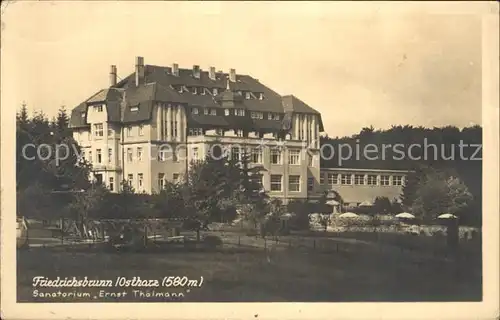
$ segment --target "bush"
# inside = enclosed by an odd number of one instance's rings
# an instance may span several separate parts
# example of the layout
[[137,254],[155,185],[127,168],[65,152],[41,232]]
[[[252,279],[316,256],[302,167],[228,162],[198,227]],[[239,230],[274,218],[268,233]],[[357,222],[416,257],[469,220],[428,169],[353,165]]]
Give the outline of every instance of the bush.
[[210,248],[215,248],[223,245],[223,242],[221,238],[217,236],[213,235],[206,235],[203,240],[206,246]]

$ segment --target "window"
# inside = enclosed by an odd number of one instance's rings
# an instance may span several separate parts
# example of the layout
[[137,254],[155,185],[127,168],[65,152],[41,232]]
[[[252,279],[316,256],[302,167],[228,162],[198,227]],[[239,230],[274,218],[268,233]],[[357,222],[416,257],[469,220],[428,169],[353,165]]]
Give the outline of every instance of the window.
[[112,149],[110,148],[108,148],[108,163],[111,163],[112,161],[113,156],[112,155]]
[[81,117],[84,118],[85,118],[86,114],[85,112],[81,112]]
[[131,112],[137,112],[139,109],[138,105],[136,106],[131,106],[130,109]]
[[271,164],[281,164],[281,151],[277,149],[272,149],[271,152]]
[[271,178],[270,191],[282,191],[282,175],[271,175],[270,180]]
[[114,179],[115,178],[111,177],[109,179],[109,187],[110,191],[114,191]]
[[237,116],[245,116],[245,110],[243,109],[234,109],[234,115]]
[[212,116],[216,116],[217,114],[216,109],[210,109],[210,115]]
[[144,132],[143,131],[144,127],[143,125],[139,125],[138,131],[138,135],[141,136],[143,136]]
[[82,160],[86,160],[85,155],[85,150],[82,150],[81,153],[81,158]]
[[341,184],[344,185],[351,185],[352,183],[352,178],[350,174],[341,174]]
[[127,137],[132,137],[132,127],[130,126],[129,125],[126,129],[126,133]]
[[172,137],[177,137],[178,129],[178,125],[177,121],[172,121],[171,124],[171,133]]
[[313,177],[309,177],[307,181],[307,190],[309,191],[313,191],[314,187],[314,179]]
[[278,114],[274,114],[273,119],[274,120],[280,120],[280,115]]
[[324,185],[325,183],[325,177],[323,173],[320,173],[320,185]]
[[113,129],[108,127],[108,137],[112,137],[114,134],[114,133]]
[[300,163],[300,150],[290,150],[289,153],[289,164],[294,165],[299,165]]
[[222,129],[216,129],[216,134],[220,136],[224,136],[224,130]]
[[168,156],[169,150],[168,150],[164,148],[160,148],[158,151],[158,161],[162,161],[162,162],[167,160]]
[[138,173],[138,188],[141,192],[143,188],[143,175],[142,173]]
[[92,151],[90,150],[88,153],[89,158],[89,162],[92,163],[93,161],[92,155]]
[[94,111],[98,112],[102,112],[103,110],[103,105],[97,105],[95,106],[94,107]]
[[128,162],[132,162],[133,160],[133,153],[132,148],[127,148],[127,160]]
[[159,190],[163,190],[165,187],[165,177],[164,173],[159,173],[158,176],[158,188]]
[[197,93],[198,95],[198,88],[196,87],[192,87],[191,90],[192,93],[196,95]]
[[370,185],[377,185],[377,176],[375,175],[368,175],[367,184]]
[[217,88],[213,88],[212,91],[212,92],[214,96],[218,95],[218,89]]
[[206,93],[205,88],[201,87],[203,88],[200,88],[200,91],[201,95],[206,95]]
[[357,185],[362,185],[366,184],[364,182],[364,175],[360,174],[355,174],[354,179],[354,184]]
[[294,192],[299,192],[300,190],[300,176],[296,175],[293,175],[289,176],[289,191]]
[[238,137],[244,137],[244,131],[242,130],[235,130],[235,135]]
[[334,173],[328,173],[328,184],[332,186],[338,184],[338,174]]
[[248,99],[246,100],[251,99],[251,96],[250,92],[245,92],[245,99]]
[[401,176],[393,176],[393,185],[397,186],[401,186],[403,183],[403,177]]
[[94,124],[94,133],[96,137],[103,137],[103,124],[101,123],[97,124]]
[[263,100],[264,98],[264,97],[263,93],[259,93],[259,100]]
[[238,147],[232,147],[231,150],[231,159],[238,160],[240,160],[240,148]]
[[129,186],[132,187],[133,187],[133,174],[128,174],[128,178],[127,181]]
[[174,173],[173,175],[173,179],[174,183],[179,183],[180,181],[180,175],[178,173]]
[[276,113],[268,113],[268,120],[280,120],[280,115]]
[[229,109],[225,109],[224,112],[225,112],[225,116],[229,116],[230,112]]
[[254,119],[263,119],[263,113],[261,112],[251,112],[251,118]]
[[209,109],[208,108],[204,108],[204,115],[208,115],[209,113]]
[[203,129],[201,128],[189,128],[188,131],[188,135],[191,136],[198,136],[203,135]]
[[192,114],[193,114],[197,115],[199,112],[198,108],[192,108]]
[[258,147],[259,148],[253,148],[251,152],[251,159],[252,163],[262,163],[262,148]]
[[381,175],[380,178],[380,184],[383,186],[389,186],[390,184],[390,176],[388,175]]
[[101,163],[102,161],[102,154],[101,149],[96,149],[96,161],[97,163]]
[[192,150],[192,156],[194,160],[198,160],[199,155],[198,152],[198,147],[193,147]]
[[137,159],[138,161],[142,161],[143,159],[143,152],[142,147],[138,147],[137,150]]

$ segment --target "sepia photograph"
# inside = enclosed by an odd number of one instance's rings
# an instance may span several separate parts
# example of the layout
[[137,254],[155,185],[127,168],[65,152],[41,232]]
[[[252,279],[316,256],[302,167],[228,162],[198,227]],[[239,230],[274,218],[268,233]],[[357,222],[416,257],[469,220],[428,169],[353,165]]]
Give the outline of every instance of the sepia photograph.
[[[96,318],[283,318],[424,318],[443,314],[443,318],[493,319],[500,316],[498,302],[498,2],[405,3],[317,2],[5,1],[1,9],[2,236],[2,319],[55,318]],[[272,312],[257,306],[238,309],[243,302],[272,303]],[[412,302],[411,309],[384,306]],[[322,305],[344,310],[321,312]]]

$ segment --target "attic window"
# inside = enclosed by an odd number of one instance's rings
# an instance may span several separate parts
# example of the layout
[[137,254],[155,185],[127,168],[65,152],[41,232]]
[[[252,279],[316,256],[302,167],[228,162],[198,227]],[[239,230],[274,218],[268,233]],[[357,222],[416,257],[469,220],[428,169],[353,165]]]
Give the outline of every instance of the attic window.
[[242,95],[242,91],[240,89],[239,91],[238,89],[237,94]]
[[209,109],[208,108],[204,108],[204,115],[208,115],[209,113]]
[[218,89],[217,88],[213,88],[212,92],[214,96],[218,95]]
[[229,116],[230,112],[229,109],[225,109],[225,111],[224,111],[226,116]]
[[103,110],[103,106],[101,105],[98,105],[94,106],[94,111],[98,112],[102,112]]
[[199,112],[198,108],[192,108],[192,114],[193,114],[197,115]]
[[202,87],[201,90],[201,95],[205,95],[206,93],[205,88]]
[[85,112],[81,112],[81,117],[84,118],[85,118],[86,114]]
[[216,109],[210,109],[210,115],[212,116],[216,116],[217,112],[216,113]]
[[192,93],[196,95],[197,93],[198,95],[198,88],[197,87],[193,87],[192,89]]
[[264,97],[263,93],[259,93],[259,100],[263,100],[264,98]]
[[245,95],[245,99],[249,100],[250,98],[251,100],[251,96],[250,92],[246,92]]
[[130,109],[131,112],[135,112],[138,111],[139,107],[137,106],[131,106]]

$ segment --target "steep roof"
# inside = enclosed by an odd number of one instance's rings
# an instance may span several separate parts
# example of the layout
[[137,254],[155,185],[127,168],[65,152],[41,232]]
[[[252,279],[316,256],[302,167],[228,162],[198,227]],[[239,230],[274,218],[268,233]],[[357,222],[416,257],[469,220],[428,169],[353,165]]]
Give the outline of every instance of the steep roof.
[[[151,119],[153,107],[156,102],[175,103],[182,104],[186,106],[195,107],[223,109],[228,108],[241,108],[251,111],[256,111],[268,113],[307,113],[319,115],[319,112],[294,96],[281,96],[277,93],[249,75],[236,75],[236,81],[229,81],[228,73],[216,72],[215,79],[211,79],[208,71],[200,71],[199,78],[194,77],[192,69],[178,69],[178,75],[172,75],[172,68],[152,65],[145,65],[144,70],[144,78],[138,87],[135,83],[135,72],[129,75],[112,87],[99,91],[73,109],[70,123],[73,128],[86,127],[86,118],[81,115],[86,112],[88,106],[98,103],[107,103],[108,121],[123,123],[147,121]],[[266,130],[276,130],[285,128],[280,122],[246,119],[239,117],[223,117],[216,119],[212,116],[197,115],[188,117],[188,121],[200,124],[228,127],[253,125]],[[211,91],[217,89],[219,94],[214,97],[211,93],[197,94],[178,89],[183,86],[190,87],[206,88]],[[264,95],[262,99],[245,99],[238,91]],[[320,116],[320,131],[324,130]]]

